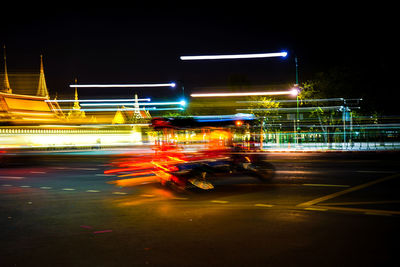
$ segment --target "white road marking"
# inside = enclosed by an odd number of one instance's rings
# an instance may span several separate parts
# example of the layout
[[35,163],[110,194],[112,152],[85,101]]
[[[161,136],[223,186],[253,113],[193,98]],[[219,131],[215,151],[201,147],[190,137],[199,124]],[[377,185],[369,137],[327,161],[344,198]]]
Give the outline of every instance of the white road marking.
[[20,179],[24,179],[24,177],[16,176],[0,176],[0,179],[14,179],[19,180]]
[[125,195],[128,193],[122,192],[112,192],[112,194],[119,195]]
[[258,203],[260,204],[256,204],[253,206],[260,207],[266,207],[270,208],[274,206],[275,205],[266,204]]
[[327,200],[346,194],[352,192],[371,186],[385,181],[399,177],[400,177],[400,174],[396,174],[394,175],[393,175],[382,178],[375,180],[346,189],[338,192],[314,199],[313,200],[298,204],[297,207],[308,207]]
[[155,195],[153,194],[142,194],[139,196],[150,198],[155,197]]
[[76,189],[72,188],[64,188],[61,190],[68,191],[73,191]]
[[319,211],[326,211],[329,209],[319,208],[307,207],[309,208],[305,208],[304,210]]
[[51,187],[40,187],[40,189],[48,190],[53,188]]
[[28,185],[23,185],[19,187],[23,188],[30,188],[32,186]]
[[214,203],[223,204],[229,203],[229,201],[219,200],[213,200],[210,202]]
[[99,190],[87,190],[86,192],[92,193],[101,192]]

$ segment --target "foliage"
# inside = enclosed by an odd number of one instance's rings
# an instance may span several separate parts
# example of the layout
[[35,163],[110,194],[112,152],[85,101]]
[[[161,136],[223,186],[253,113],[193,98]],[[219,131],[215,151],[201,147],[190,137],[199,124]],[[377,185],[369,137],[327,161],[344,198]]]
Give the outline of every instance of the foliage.
[[280,103],[275,101],[274,99],[265,97],[254,97],[249,101],[252,101],[250,105],[251,113],[257,116],[262,117],[266,117],[270,115],[274,115],[278,113],[277,108],[281,107],[280,106]]

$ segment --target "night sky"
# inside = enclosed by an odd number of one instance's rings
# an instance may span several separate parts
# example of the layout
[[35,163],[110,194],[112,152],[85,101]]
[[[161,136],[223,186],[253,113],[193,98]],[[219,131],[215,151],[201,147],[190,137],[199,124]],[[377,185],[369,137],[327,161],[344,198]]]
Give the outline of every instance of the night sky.
[[[174,81],[180,84],[174,89],[153,89],[137,90],[140,96],[161,97],[174,97],[181,94],[181,85],[185,86],[185,92],[189,93],[199,87],[226,86],[232,81],[244,80],[251,85],[289,83],[295,83],[295,72],[294,55],[298,57],[300,82],[311,79],[315,73],[328,70],[337,65],[348,65],[355,69],[369,70],[365,78],[376,84],[383,84],[382,90],[396,90],[395,71],[392,67],[397,60],[396,20],[393,7],[375,6],[351,7],[326,4],[319,6],[288,7],[288,2],[272,5],[261,1],[258,5],[236,6],[232,3],[225,6],[201,6],[197,8],[168,7],[148,8],[139,7],[125,8],[104,8],[52,7],[45,9],[41,6],[24,7],[10,6],[0,18],[0,43],[7,45],[7,63],[9,73],[39,72],[40,53],[44,55],[45,73],[50,96],[59,95],[72,98],[73,90],[68,86],[77,78],[79,84],[105,83],[153,83]],[[277,52],[285,50],[290,54],[287,58],[184,62],[179,60],[179,56],[187,55]],[[112,89],[102,90],[87,88],[79,91],[81,98],[106,97],[128,97],[135,93],[130,89]]]

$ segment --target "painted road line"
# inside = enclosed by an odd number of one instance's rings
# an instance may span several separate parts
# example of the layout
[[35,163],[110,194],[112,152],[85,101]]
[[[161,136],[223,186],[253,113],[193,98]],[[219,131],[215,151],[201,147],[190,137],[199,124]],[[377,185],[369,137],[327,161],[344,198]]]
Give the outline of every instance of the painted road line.
[[19,187],[23,188],[31,188],[31,186],[29,185],[23,185]]
[[44,186],[39,188],[41,189],[48,190],[53,188],[51,187],[46,187]]
[[383,210],[371,209],[356,208],[346,207],[325,206],[319,207],[321,206],[315,206],[313,207],[321,208],[325,208],[329,210],[338,211],[353,212],[362,213],[366,214],[367,213],[371,215],[400,215],[400,211]]
[[73,188],[64,188],[61,190],[68,191],[75,191],[75,189]]
[[213,200],[210,202],[214,203],[223,204],[229,203],[229,201],[219,200]]
[[0,179],[12,179],[17,180],[24,179],[24,177],[16,176],[0,176]]
[[98,190],[88,190],[85,192],[94,193],[101,192]]
[[112,192],[112,194],[119,195],[125,195],[128,193],[122,192]]
[[30,171],[30,173],[35,174],[44,174],[47,172],[39,171]]
[[396,174],[389,176],[385,177],[369,182],[356,186],[349,188],[345,190],[341,191],[321,197],[314,199],[313,200],[298,204],[297,207],[307,207],[336,197],[352,192],[371,186],[391,179],[398,178],[400,174]]
[[274,205],[267,204],[257,203],[259,204],[255,204],[254,206],[259,207],[266,207],[270,208],[274,206]]
[[350,185],[343,185],[327,184],[301,184],[304,186],[308,186],[323,187],[350,187]]
[[142,194],[139,196],[150,198],[155,197],[155,195],[153,194]]
[[329,209],[323,208],[319,208],[311,207],[307,207],[309,208],[304,208],[304,210],[317,211],[326,211]]

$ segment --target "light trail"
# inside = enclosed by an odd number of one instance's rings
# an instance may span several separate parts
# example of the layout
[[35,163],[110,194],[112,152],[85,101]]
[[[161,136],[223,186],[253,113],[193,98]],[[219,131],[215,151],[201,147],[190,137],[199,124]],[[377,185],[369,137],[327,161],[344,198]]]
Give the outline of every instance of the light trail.
[[239,111],[297,111],[295,110],[304,111],[314,111],[319,109],[324,110],[339,110],[345,108],[342,106],[329,106],[325,107],[302,107],[296,108],[298,107],[288,108],[256,108],[238,109],[235,110]]
[[[90,112],[103,112],[114,111],[123,110],[134,111],[138,109],[134,108],[126,108],[122,109],[118,108],[88,108],[86,109],[80,109],[81,111]],[[146,110],[151,111],[157,111],[174,110],[185,110],[181,107],[177,108],[166,108],[148,107],[150,108],[146,108]],[[55,109],[58,111],[72,111],[75,109]],[[139,109],[142,110],[144,109]]]
[[[66,99],[63,99],[59,100],[45,100],[45,102],[135,102],[136,100],[137,99],[79,99],[77,100]],[[143,99],[138,99],[137,100],[138,101],[151,101],[151,99],[149,98],[145,98]]]
[[88,84],[82,85],[74,84],[70,85],[70,87],[75,88],[138,88],[136,87],[142,88],[161,87],[175,87],[176,85],[176,83],[156,83],[152,84]]
[[207,55],[187,56],[181,56],[180,59],[184,61],[187,60],[209,60],[230,59],[246,59],[261,58],[282,57],[286,57],[288,53],[286,52],[277,52],[275,53],[263,53],[247,54],[243,54],[223,55]]
[[[340,101],[344,101],[347,99],[341,98],[329,98],[325,99],[308,99],[290,100],[273,100],[273,102],[282,103],[293,103],[298,101],[309,102],[321,102]],[[252,101],[248,100],[250,101],[236,101],[236,103],[262,103],[265,101]]]
[[293,90],[288,90],[290,91],[283,91],[257,92],[253,92],[233,93],[197,93],[191,94],[191,97],[221,97],[240,96],[253,96],[272,95],[293,95]]
[[[142,103],[138,103],[139,106],[150,106],[167,105],[179,105],[184,106],[186,102],[182,101],[178,101],[180,102],[158,102]],[[81,106],[116,106],[120,105],[131,106],[137,105],[134,103],[82,103]]]

